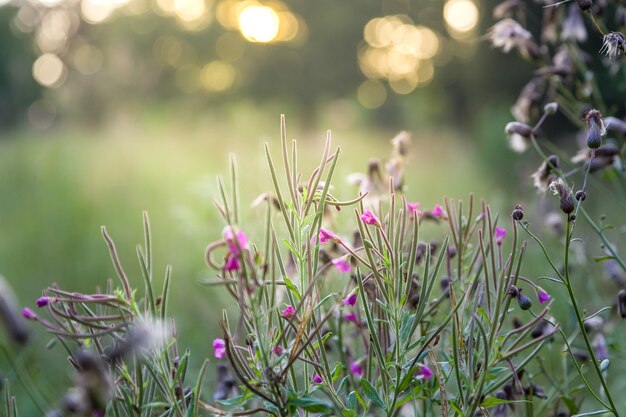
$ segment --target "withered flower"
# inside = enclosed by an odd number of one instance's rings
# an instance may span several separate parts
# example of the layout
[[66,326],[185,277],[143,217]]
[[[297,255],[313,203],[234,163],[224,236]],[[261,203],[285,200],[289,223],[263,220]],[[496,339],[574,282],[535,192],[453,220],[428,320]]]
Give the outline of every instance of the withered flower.
[[516,48],[522,55],[528,57],[535,57],[539,55],[538,47],[532,38],[532,34],[521,26],[518,22],[510,18],[506,18],[496,23],[491,29],[489,33],[489,38],[493,46],[502,50],[507,53]]
[[606,54],[611,60],[616,60],[620,58],[624,55],[624,43],[625,39],[623,34],[619,32],[611,32],[603,37],[603,44],[599,52],[602,54]]
[[561,178],[558,178],[550,183],[549,187],[553,194],[558,195],[560,200],[560,208],[564,213],[569,214],[573,212],[575,208],[575,206],[573,194],[569,186],[565,184]]
[[536,172],[531,175],[533,182],[534,187],[538,189],[541,192],[545,192],[552,181],[557,177],[554,170],[559,168],[560,162],[559,158],[555,155],[550,155],[540,166]]

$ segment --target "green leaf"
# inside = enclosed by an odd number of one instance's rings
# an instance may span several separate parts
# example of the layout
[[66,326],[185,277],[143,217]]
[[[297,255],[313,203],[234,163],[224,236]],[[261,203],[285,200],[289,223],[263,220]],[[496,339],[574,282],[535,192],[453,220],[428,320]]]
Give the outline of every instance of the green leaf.
[[574,400],[568,397],[563,397],[561,398],[568,408],[568,409],[572,415],[573,414],[578,413],[579,409],[578,405],[576,404]]
[[310,396],[298,397],[294,396],[290,396],[287,404],[299,408],[303,409],[307,411],[319,413],[326,412],[331,410],[331,406],[323,400],[315,397]]
[[285,277],[284,276],[284,280],[286,284],[286,285],[292,294],[296,297],[297,301],[300,301],[301,299],[300,293],[295,285],[289,278]]
[[365,395],[374,403],[385,410],[387,409],[381,398],[378,393],[374,387],[370,382],[365,379],[361,379],[361,386],[364,391]]
[[614,257],[609,255],[609,256],[596,257],[594,258],[595,262],[604,262],[609,260],[613,260],[614,258]]
[[489,397],[487,398],[486,398],[482,401],[480,406],[482,407],[489,408],[494,407],[501,404],[509,404],[511,401],[505,399],[501,399],[494,397]]

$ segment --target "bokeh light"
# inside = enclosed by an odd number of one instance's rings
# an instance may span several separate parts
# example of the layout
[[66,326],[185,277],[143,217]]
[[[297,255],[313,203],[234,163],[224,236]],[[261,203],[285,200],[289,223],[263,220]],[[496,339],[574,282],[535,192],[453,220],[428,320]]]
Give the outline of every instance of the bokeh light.
[[453,36],[458,37],[466,34],[476,28],[479,17],[479,12],[475,3],[471,0],[448,0],[444,7],[444,18],[449,31]]
[[204,66],[201,73],[201,85],[209,92],[222,92],[228,90],[233,86],[235,79],[235,70],[233,66],[227,62],[223,61],[212,61]]
[[277,37],[279,30],[279,24],[280,20],[278,14],[271,8],[266,6],[250,5],[243,8],[238,17],[239,28],[243,36],[248,40],[252,42],[256,42],[265,43],[270,42]]
[[59,87],[65,81],[66,71],[64,63],[57,55],[47,53],[42,55],[34,62],[32,71],[34,79],[43,86],[54,88]]
[[387,96],[387,92],[385,86],[381,82],[374,80],[365,80],[359,87],[357,91],[357,99],[362,106],[369,109],[375,109],[381,106],[385,103]]
[[387,80],[392,90],[399,94],[408,94],[419,86],[428,84],[434,76],[434,68],[431,61],[436,57],[440,48],[439,36],[430,28],[413,24],[410,18],[404,15],[391,15],[370,20],[364,27],[364,38],[366,45],[360,48],[358,55],[360,69],[369,79]]

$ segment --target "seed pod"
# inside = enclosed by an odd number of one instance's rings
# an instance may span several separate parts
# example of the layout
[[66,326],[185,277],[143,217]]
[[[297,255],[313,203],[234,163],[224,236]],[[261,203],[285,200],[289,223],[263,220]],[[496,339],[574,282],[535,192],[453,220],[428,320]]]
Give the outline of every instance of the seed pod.
[[517,221],[521,221],[523,219],[524,215],[524,213],[521,205],[519,203],[515,208],[512,213],[512,218]]
[[530,298],[523,294],[519,293],[517,299],[519,306],[522,310],[529,310],[532,306],[532,301]]
[[579,7],[581,11],[586,11],[591,8],[592,4],[592,0],[577,0],[578,7]]

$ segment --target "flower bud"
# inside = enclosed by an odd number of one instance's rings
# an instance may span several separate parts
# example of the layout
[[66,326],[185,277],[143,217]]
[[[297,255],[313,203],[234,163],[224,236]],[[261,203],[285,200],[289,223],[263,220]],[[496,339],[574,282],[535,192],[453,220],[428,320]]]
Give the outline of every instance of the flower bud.
[[576,192],[575,197],[577,201],[584,201],[586,198],[586,193],[582,190],[580,190]]
[[521,136],[526,138],[530,137],[532,133],[532,129],[529,125],[518,122],[509,122],[505,128],[505,132],[509,135],[517,134]]
[[592,0],[577,0],[578,7],[579,7],[581,11],[586,11],[591,8],[592,4]]
[[550,102],[545,105],[543,109],[546,114],[551,115],[555,115],[558,110],[558,103],[556,102]]
[[532,306],[532,301],[529,297],[525,295],[520,292],[517,297],[517,299],[519,307],[523,310],[529,310]]
[[521,205],[519,203],[515,208],[512,213],[512,218],[517,221],[521,221],[523,219],[524,215],[524,213]]
[[602,136],[606,134],[606,130],[602,118],[602,114],[597,110],[593,109],[588,111],[585,115],[584,119],[588,129],[586,142],[588,147],[592,149],[595,149],[600,147],[602,143]]

